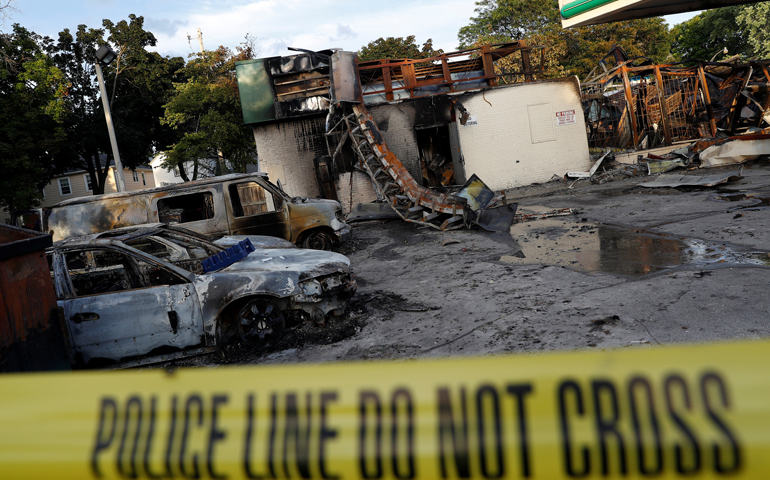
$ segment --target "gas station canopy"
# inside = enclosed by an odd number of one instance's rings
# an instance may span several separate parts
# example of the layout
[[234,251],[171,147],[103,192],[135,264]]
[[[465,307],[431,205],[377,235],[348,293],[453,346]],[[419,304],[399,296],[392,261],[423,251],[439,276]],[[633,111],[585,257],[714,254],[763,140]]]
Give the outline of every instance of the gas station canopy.
[[563,28],[621,21],[658,16],[744,4],[755,3],[759,0],[558,0]]

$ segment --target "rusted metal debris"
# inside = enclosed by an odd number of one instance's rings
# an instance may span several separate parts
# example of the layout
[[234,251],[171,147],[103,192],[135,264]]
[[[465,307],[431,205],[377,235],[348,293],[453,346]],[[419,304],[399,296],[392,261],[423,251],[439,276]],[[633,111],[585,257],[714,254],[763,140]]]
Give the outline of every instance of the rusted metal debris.
[[68,369],[69,363],[66,350],[67,339],[60,317],[50,273],[44,250],[52,244],[51,235],[40,234],[29,229],[0,225],[0,317],[0,372],[51,370]]
[[581,92],[590,147],[598,148],[637,149],[641,150],[671,144],[678,141],[717,136],[718,130],[735,134],[750,128],[770,124],[770,74],[768,70],[769,60],[735,63],[694,61],[671,64],[656,64],[646,57],[628,59],[623,52],[616,48],[609,53],[615,55],[618,63],[614,68],[581,83]]
[[[524,77],[524,81],[533,81],[535,75],[544,71],[545,46],[528,46],[525,41],[520,41],[485,45],[480,47],[447,53],[434,57],[422,59],[382,59],[362,62],[358,62],[357,66],[364,102],[369,103],[378,99],[388,101],[432,95],[444,94],[497,85],[511,77]],[[496,71],[494,62],[514,54],[518,54],[521,70],[513,71]],[[539,68],[533,68],[533,57],[538,57]]]

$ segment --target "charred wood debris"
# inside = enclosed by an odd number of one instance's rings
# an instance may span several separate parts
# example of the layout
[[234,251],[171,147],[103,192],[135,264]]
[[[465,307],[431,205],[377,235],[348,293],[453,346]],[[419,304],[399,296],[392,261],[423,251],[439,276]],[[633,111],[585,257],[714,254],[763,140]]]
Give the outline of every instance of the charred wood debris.
[[[770,60],[739,62],[737,55],[720,63],[695,60],[669,64],[658,64],[646,57],[628,58],[622,48],[616,46],[602,59],[594,70],[581,84],[581,96],[590,150],[596,162],[590,172],[570,172],[564,180],[587,178],[593,183],[604,183],[613,179],[639,175],[656,175],[679,168],[694,169],[741,163],[767,154],[770,150]],[[615,154],[639,151],[635,164],[613,162]],[[617,64],[609,70],[606,65],[607,57],[612,57]]]

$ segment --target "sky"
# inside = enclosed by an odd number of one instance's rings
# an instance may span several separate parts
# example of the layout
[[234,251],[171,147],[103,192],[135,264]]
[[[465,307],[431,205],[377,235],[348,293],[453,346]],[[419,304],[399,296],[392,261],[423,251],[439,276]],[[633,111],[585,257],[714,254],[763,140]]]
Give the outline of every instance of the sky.
[[[153,33],[159,41],[155,50],[162,55],[186,57],[199,50],[198,29],[202,31],[204,47],[212,50],[221,45],[233,48],[242,42],[247,34],[255,37],[260,57],[295,54],[287,46],[315,50],[334,48],[355,51],[381,37],[405,37],[413,34],[420,45],[431,37],[435,48],[440,48],[447,52],[457,50],[457,34],[460,28],[468,24],[474,13],[475,0],[425,0],[415,1],[391,0],[387,2],[357,2],[337,0],[131,0],[15,0],[16,9],[0,28],[6,32],[14,22],[36,33],[56,38],[62,29],[67,28],[74,32],[81,23],[93,28],[102,27],[102,19],[109,19],[116,23],[132,14],[145,17],[145,29]],[[672,25],[692,17],[696,12],[669,16],[666,20]]]

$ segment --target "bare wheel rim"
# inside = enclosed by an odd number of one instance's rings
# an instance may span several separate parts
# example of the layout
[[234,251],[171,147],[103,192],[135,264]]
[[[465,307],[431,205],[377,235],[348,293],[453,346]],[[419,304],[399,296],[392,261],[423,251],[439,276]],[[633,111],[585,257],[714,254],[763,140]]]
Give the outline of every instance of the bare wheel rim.
[[259,348],[267,346],[275,342],[282,334],[284,329],[285,323],[283,315],[279,308],[271,301],[266,299],[259,299],[251,301],[244,306],[239,313],[238,318],[238,331],[241,338],[248,345]]
[[329,251],[332,250],[333,244],[333,240],[329,234],[325,232],[313,232],[308,235],[308,237],[304,240],[303,245],[304,248]]

